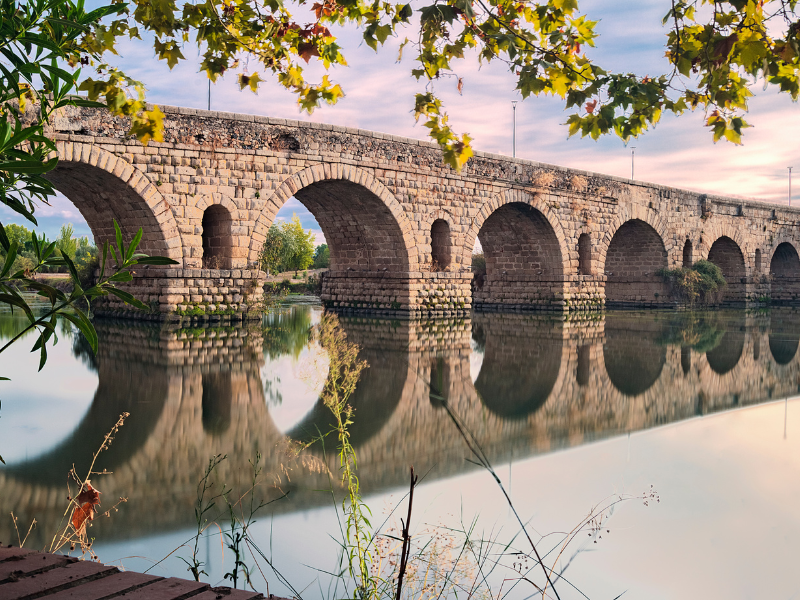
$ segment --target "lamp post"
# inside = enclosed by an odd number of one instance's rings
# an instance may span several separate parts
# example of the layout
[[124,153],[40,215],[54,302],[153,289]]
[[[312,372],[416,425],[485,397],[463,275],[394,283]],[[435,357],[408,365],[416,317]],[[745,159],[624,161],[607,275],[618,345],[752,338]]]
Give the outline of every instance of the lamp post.
[[789,166],[791,167],[788,167],[788,204],[790,208],[791,206],[792,194],[792,171],[793,167]]
[[515,158],[516,156],[516,109],[517,101],[512,101],[512,157]]
[[210,112],[211,100],[211,80],[209,77],[208,84],[208,109]]
[[634,177],[634,159],[635,151],[636,147],[631,147],[631,178],[633,181]]

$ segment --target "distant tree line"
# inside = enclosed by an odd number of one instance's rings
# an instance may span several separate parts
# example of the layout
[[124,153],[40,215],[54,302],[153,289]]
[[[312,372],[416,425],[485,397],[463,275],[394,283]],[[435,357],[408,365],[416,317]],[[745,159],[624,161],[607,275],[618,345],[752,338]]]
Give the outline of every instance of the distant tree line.
[[[74,227],[71,223],[61,226],[58,238],[54,240],[47,240],[45,235],[45,243],[56,242],[56,252],[60,255],[66,254],[74,263],[79,272],[83,272],[82,278],[88,278],[98,263],[98,249],[87,236],[74,237]],[[15,271],[24,270],[32,270],[37,264],[32,238],[32,231],[22,225],[14,224],[5,225],[6,234],[10,242],[17,242],[19,249],[11,270]],[[66,266],[52,267],[39,267],[39,272],[67,272]],[[5,261],[7,253],[0,245],[0,263]]]

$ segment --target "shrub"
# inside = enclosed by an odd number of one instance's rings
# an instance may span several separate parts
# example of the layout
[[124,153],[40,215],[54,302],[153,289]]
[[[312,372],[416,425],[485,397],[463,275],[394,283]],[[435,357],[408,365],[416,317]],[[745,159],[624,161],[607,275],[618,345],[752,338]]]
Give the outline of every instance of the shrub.
[[658,270],[658,274],[670,283],[674,293],[682,299],[692,304],[698,301],[704,304],[711,304],[719,301],[719,293],[726,284],[722,271],[718,265],[706,260],[699,260],[691,268],[665,269]]

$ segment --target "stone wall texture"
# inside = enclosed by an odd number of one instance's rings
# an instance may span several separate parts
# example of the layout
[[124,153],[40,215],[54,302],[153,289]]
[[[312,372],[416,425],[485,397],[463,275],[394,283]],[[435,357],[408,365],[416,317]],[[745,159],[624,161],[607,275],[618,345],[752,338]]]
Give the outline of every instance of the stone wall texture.
[[[267,231],[284,202],[294,196],[316,216],[331,249],[331,270],[323,282],[323,301],[334,308],[448,316],[473,308],[585,310],[608,304],[642,306],[674,304],[674,299],[655,270],[683,266],[685,255],[693,261],[709,258],[721,265],[728,283],[722,303],[741,304],[770,300],[792,304],[800,299],[799,209],[715,196],[479,152],[459,173],[442,164],[440,151],[431,143],[339,126],[164,106],[165,142],[143,146],[126,135],[128,123],[101,110],[69,107],[55,121],[50,135],[56,140],[60,164],[50,177],[86,218],[98,242],[111,238],[113,218],[129,237],[143,227],[143,251],[170,256],[180,263],[176,268],[141,271],[132,288],[163,314],[203,306],[212,310],[241,312],[256,303],[261,292],[256,262]],[[487,276],[474,283],[470,259],[478,238],[486,254]]]

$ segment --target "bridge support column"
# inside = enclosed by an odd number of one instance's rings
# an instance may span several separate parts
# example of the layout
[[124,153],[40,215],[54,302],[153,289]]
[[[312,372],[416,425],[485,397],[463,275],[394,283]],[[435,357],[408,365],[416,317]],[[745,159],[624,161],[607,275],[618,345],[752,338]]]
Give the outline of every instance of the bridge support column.
[[263,295],[264,274],[257,270],[237,269],[226,270],[214,269],[149,269],[145,267],[135,273],[133,281],[121,287],[149,306],[152,312],[148,315],[124,303],[114,296],[109,296],[96,303],[93,307],[95,314],[106,316],[116,316],[163,319],[171,315],[209,317],[229,315],[241,318],[249,314],[256,314]]
[[447,316],[470,312],[472,304],[471,289],[472,272],[373,272],[349,270],[327,272],[323,278],[321,299],[325,305],[332,308],[401,313],[416,316],[422,315]]

